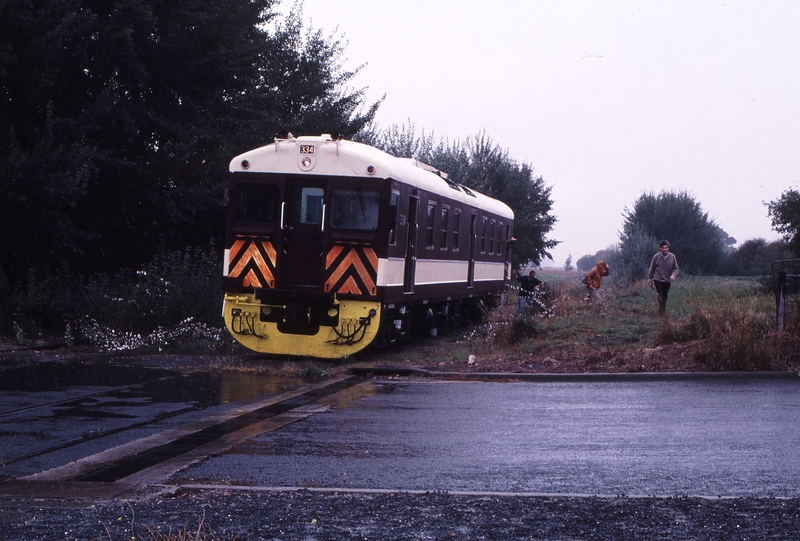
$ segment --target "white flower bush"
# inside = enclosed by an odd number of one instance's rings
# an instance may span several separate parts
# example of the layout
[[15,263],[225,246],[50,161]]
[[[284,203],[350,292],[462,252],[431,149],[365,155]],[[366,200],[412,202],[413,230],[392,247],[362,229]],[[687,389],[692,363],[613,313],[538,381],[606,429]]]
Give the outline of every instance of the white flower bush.
[[121,332],[102,326],[93,320],[87,319],[81,322],[80,329],[83,336],[93,344],[112,351],[134,350],[147,347],[156,347],[160,350],[167,346],[180,344],[209,343],[222,344],[228,333],[225,329],[209,326],[203,323],[194,322],[192,318],[188,318],[172,328],[159,327],[149,334],[145,335],[129,332]]

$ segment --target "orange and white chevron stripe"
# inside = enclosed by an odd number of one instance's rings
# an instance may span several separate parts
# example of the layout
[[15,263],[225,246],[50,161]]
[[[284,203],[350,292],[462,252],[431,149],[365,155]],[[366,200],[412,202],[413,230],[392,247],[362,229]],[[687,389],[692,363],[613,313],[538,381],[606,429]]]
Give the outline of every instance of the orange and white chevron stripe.
[[243,287],[254,288],[275,288],[275,281],[276,251],[271,242],[262,240],[236,239],[229,251],[229,269],[228,276],[232,278],[241,278]]
[[377,276],[378,258],[373,248],[359,245],[335,245],[328,253],[326,257],[326,277],[324,288],[325,292],[333,292],[341,294],[366,295],[373,296],[377,294],[376,280]]

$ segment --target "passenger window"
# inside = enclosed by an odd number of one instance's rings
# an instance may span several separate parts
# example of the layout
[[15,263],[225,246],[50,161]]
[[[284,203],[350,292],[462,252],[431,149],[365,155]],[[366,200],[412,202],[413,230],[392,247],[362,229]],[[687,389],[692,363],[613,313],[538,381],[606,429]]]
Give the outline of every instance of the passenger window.
[[234,211],[233,218],[235,222],[244,223],[276,224],[279,218],[280,190],[276,184],[250,183],[238,183],[234,189]]
[[452,239],[453,243],[452,245],[453,251],[458,251],[459,247],[459,237],[460,227],[461,209],[454,209],[453,230],[453,235]]
[[502,238],[503,226],[504,226],[503,222],[498,222],[497,234],[496,239],[496,253],[499,255],[503,253],[503,243]]
[[426,248],[433,248],[434,244],[434,225],[436,213],[436,203],[429,203],[428,206],[427,222],[426,227]]
[[448,206],[443,206],[441,212],[440,235],[440,249],[445,250],[447,249],[447,242],[449,219],[449,214],[450,210]]
[[331,208],[330,223],[331,227],[339,229],[366,230],[372,231],[377,229],[380,203],[380,196],[378,190],[356,188],[337,188],[331,191]]

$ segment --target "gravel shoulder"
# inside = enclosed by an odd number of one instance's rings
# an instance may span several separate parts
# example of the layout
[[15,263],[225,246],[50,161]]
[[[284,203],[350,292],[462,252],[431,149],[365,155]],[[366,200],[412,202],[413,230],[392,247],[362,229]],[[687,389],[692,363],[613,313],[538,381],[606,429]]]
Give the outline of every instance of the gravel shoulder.
[[800,518],[800,500],[664,498],[533,497],[393,493],[375,494],[314,492],[306,490],[287,492],[248,492],[224,489],[195,492],[180,492],[148,501],[111,502],[75,509],[2,506],[0,510],[0,523],[5,541],[161,539],[152,532],[203,532],[201,539],[285,540],[289,541],[363,539],[380,540],[433,539],[642,540],[660,539],[681,540],[739,540],[796,539]]

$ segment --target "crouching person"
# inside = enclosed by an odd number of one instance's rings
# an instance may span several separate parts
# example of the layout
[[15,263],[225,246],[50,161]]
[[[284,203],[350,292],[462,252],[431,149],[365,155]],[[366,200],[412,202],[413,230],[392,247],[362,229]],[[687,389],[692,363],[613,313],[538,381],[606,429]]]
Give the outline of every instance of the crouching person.
[[515,269],[512,276],[520,282],[519,299],[519,311],[522,312],[532,307],[532,298],[535,289],[539,288],[543,282],[537,278],[535,271],[531,270],[527,276],[521,276]]
[[603,304],[599,292],[603,277],[610,276],[610,269],[606,262],[601,259],[585,276],[582,281],[587,288],[588,292],[586,298],[586,300],[592,304]]

